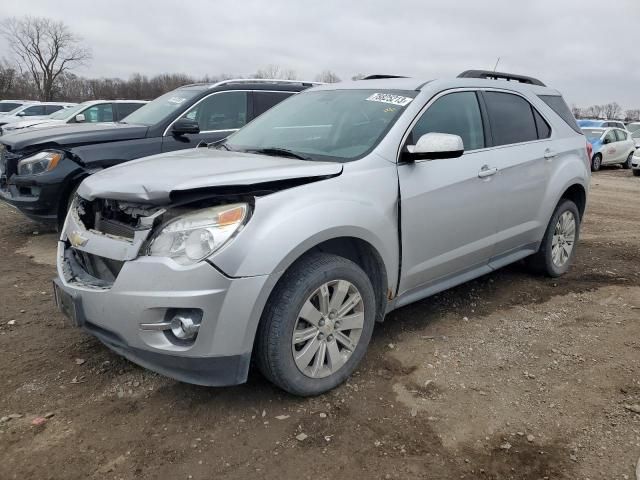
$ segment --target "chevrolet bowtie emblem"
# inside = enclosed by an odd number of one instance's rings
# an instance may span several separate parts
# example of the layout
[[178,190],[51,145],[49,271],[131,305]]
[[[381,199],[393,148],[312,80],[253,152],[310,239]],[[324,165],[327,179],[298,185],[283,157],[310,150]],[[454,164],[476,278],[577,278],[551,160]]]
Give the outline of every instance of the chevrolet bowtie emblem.
[[77,231],[74,231],[69,234],[69,239],[73,247],[80,247],[84,246],[88,242],[88,238],[84,237],[81,233]]

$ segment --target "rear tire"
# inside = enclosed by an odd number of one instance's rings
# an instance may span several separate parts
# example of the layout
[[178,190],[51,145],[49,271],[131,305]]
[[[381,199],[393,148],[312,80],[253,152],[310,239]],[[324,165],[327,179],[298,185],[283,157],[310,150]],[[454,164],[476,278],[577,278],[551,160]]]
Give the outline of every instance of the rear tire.
[[373,287],[366,273],[355,263],[337,255],[322,253],[313,253],[297,261],[283,276],[269,298],[261,319],[256,338],[256,363],[263,375],[273,383],[284,390],[295,395],[306,396],[318,395],[334,388],[346,380],[363,358],[372,334],[376,316],[376,303]]
[[632,164],[633,152],[631,152],[628,156],[626,161],[622,164],[623,169],[630,169]]
[[549,222],[539,250],[537,253],[528,258],[528,264],[535,272],[552,277],[559,277],[567,272],[575,256],[580,233],[580,213],[574,202],[567,199],[562,199],[556,208]]
[[591,172],[595,172],[599,171],[602,165],[602,156],[599,154],[597,154],[593,156],[591,163]]
[[640,169],[635,169],[633,170],[632,171],[634,176],[640,176]]

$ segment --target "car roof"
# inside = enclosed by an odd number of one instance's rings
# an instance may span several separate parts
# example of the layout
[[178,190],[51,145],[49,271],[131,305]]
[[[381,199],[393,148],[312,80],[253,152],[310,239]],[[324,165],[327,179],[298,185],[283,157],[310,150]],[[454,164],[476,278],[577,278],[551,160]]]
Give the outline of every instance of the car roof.
[[315,88],[325,90],[351,89],[419,91],[429,88],[437,89],[460,88],[496,88],[516,91],[519,92],[533,92],[537,94],[560,95],[558,91],[548,87],[517,82],[515,81],[483,79],[479,78],[464,78],[442,79],[431,80],[427,79],[409,78],[399,77],[401,78],[379,78],[359,80],[328,84],[323,85]]

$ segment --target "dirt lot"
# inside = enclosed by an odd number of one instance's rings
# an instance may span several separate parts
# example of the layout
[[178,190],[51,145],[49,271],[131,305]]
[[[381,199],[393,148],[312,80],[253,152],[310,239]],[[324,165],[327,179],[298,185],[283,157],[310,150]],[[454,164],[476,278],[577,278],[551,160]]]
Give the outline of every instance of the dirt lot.
[[[309,400],[283,394],[253,372],[247,385],[222,389],[187,386],[145,371],[111,353],[93,338],[68,326],[53,307],[50,283],[56,238],[11,210],[0,205],[0,240],[4,254],[0,266],[0,417],[15,416],[0,423],[0,479],[95,479],[340,478],[517,479],[632,479],[640,452],[640,414],[626,408],[640,403],[640,182],[627,171],[612,169],[596,173],[577,261],[570,274],[558,280],[534,277],[518,264],[395,312],[376,330],[366,361],[349,383],[326,395]],[[44,424],[33,425],[34,418],[48,416]]]

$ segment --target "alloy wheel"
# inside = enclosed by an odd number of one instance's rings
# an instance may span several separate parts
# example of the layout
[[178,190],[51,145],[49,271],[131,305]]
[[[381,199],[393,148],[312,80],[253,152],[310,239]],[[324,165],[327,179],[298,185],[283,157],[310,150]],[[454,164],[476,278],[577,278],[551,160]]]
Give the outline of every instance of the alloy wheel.
[[552,242],[552,259],[554,264],[558,267],[562,267],[568,260],[571,256],[574,247],[576,235],[576,219],[572,211],[565,211],[559,217],[555,227]]
[[345,280],[333,280],[323,284],[308,297],[298,315],[292,337],[292,351],[296,366],[305,375],[312,378],[323,378],[335,373],[346,363],[357,347],[364,325],[364,304],[361,294],[353,284]]

